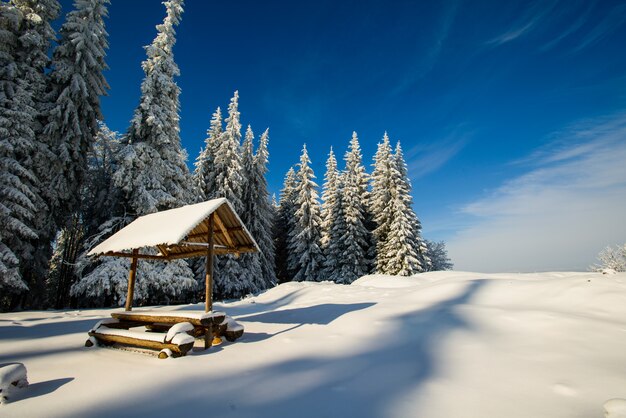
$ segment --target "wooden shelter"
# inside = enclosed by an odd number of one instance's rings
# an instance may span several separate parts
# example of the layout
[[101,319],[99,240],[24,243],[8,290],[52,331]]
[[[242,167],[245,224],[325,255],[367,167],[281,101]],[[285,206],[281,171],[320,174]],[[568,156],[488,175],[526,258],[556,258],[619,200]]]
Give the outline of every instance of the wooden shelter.
[[127,257],[132,259],[129,275],[128,291],[125,310],[131,311],[138,259],[171,261],[177,259],[206,256],[205,312],[212,311],[213,254],[238,254],[259,251],[257,244],[226,198],[219,198],[200,203],[155,213],[140,217],[91,250],[87,255],[94,256],[108,256]]

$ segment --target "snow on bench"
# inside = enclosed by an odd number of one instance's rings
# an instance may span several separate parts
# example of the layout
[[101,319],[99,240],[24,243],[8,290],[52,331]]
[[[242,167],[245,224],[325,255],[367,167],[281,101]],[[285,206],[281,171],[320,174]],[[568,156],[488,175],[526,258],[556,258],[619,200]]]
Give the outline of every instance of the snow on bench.
[[149,323],[175,324],[182,322],[188,322],[194,325],[208,327],[206,326],[221,324],[226,316],[224,312],[212,312],[176,311],[127,311],[111,314],[112,317],[119,320],[144,322]]
[[242,336],[244,332],[244,327],[229,316],[226,316],[223,322],[219,326],[219,332],[220,336],[224,336],[229,342],[233,342]]
[[21,363],[12,363],[0,366],[0,404],[7,403],[10,399],[15,388],[23,388],[28,386],[26,367]]
[[167,333],[157,332],[148,332],[141,330],[110,328],[104,324],[94,328],[89,332],[90,338],[84,345],[91,346],[95,344],[93,339],[106,345],[111,345],[115,343],[137,347],[160,350],[159,358],[183,356],[194,346],[195,338],[187,333],[193,332],[194,327],[191,323],[185,322],[181,322],[171,327]]

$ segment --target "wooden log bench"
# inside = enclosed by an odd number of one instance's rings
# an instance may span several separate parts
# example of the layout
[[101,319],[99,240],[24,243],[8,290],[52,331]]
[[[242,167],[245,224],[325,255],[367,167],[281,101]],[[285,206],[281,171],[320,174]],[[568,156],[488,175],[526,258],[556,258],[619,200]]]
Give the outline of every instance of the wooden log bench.
[[144,332],[136,330],[131,330],[115,328],[110,328],[105,325],[101,325],[96,329],[89,332],[89,335],[105,345],[111,345],[116,343],[127,346],[159,350],[158,358],[163,358],[184,356],[193,346],[195,341],[194,337],[184,332],[176,333],[173,337],[169,338],[167,333]]
[[[244,330],[242,326],[222,312],[214,312],[206,313],[183,311],[127,311],[111,314],[112,318],[101,321],[89,332],[90,338],[85,345],[91,346],[98,342],[105,345],[111,345],[116,343],[129,346],[161,350],[158,357],[165,358],[169,356],[167,350],[175,357],[184,356],[194,346],[194,337],[204,337],[204,348],[207,349],[211,347],[214,338],[224,337],[229,341],[234,341],[243,335]],[[142,326],[141,330],[132,329]],[[184,337],[179,335],[183,333]]]

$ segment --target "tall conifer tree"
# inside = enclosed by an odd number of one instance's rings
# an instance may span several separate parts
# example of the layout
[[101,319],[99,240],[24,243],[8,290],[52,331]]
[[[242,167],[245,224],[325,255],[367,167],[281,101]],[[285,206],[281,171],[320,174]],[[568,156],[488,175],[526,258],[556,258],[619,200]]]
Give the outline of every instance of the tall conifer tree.
[[291,167],[286,174],[280,196],[280,201],[276,211],[276,215],[273,228],[273,238],[275,250],[275,266],[277,279],[280,284],[292,280],[295,273],[289,266],[296,264],[292,259],[292,254],[289,249],[290,239],[293,233],[295,226],[296,194],[296,188],[297,182],[295,170]]
[[387,133],[385,132],[382,143],[378,144],[377,151],[374,157],[374,167],[371,177],[370,209],[376,224],[376,228],[373,233],[376,244],[376,249],[375,272],[383,274],[387,272],[387,255],[384,250],[384,246],[387,241],[393,217],[393,212],[390,204],[393,198],[394,185],[392,179],[392,170],[396,170],[392,155],[392,151]]
[[35,112],[20,80],[16,59],[18,44],[18,33],[21,17],[18,9],[3,2],[0,6],[0,291],[3,295],[0,299],[0,309],[8,302],[7,295],[20,293],[28,289],[20,274],[19,267],[20,241],[37,238],[32,223],[36,210],[34,202],[35,197],[31,189],[36,180],[32,172],[19,161],[20,147],[25,151],[32,150],[35,140],[33,131]]
[[221,110],[219,106],[212,116],[209,130],[207,130],[207,137],[205,140],[205,145],[201,151],[195,163],[195,168],[193,176],[194,193],[198,202],[211,199],[215,197],[215,161],[220,137],[223,131]]
[[268,146],[269,142],[269,129],[266,129],[261,136],[257,150],[254,157],[254,177],[253,181],[256,192],[254,198],[256,201],[256,207],[253,221],[250,226],[251,231],[260,248],[260,254],[261,276],[263,280],[260,285],[261,289],[266,289],[275,285],[277,281],[274,266],[274,243],[272,237],[272,229],[276,214],[273,206],[270,200],[266,176],[268,170],[269,156]]
[[107,37],[103,19],[107,16],[107,5],[110,0],[74,0],[75,9],[67,14],[66,20],[60,30],[61,39],[53,55],[53,70],[50,75],[51,89],[50,94],[51,108],[47,113],[46,124],[44,131],[56,156],[53,166],[49,168],[53,174],[51,187],[54,191],[54,198],[51,204],[58,226],[63,227],[71,212],[75,210],[80,202],[81,189],[87,169],[87,157],[93,146],[98,129],[98,120],[103,120],[100,108],[100,96],[105,96],[108,85],[102,73],[107,67],[105,60],[106,50],[108,46]]
[[180,72],[174,60],[173,50],[176,40],[175,26],[179,24],[183,10],[183,0],[169,0],[164,3],[167,13],[163,23],[157,26],[158,33],[152,44],[146,47],[147,58],[142,64],[145,75],[141,88],[142,95],[125,138],[126,145],[122,151],[119,170],[115,173],[115,181],[125,194],[126,198],[136,215],[142,215],[182,205],[190,201],[189,188],[189,172],[185,161],[187,156],[180,143],[179,129],[179,99],[180,89],[174,79]]
[[334,153],[332,147],[331,147],[326,165],[325,181],[323,185],[322,197],[321,214],[322,223],[321,224],[321,238],[320,245],[325,255],[327,255],[326,247],[330,238],[330,228],[332,221],[332,208],[335,202],[339,188],[338,182],[339,178],[339,172],[337,168],[337,161]]
[[[166,16],[162,24],[157,26],[158,33],[152,44],[146,47],[147,59],[142,64],[145,74],[141,89],[142,94],[120,153],[118,168],[114,175],[114,182],[122,193],[123,206],[132,210],[131,217],[120,218],[123,223],[135,217],[184,205],[190,201],[190,175],[185,162],[186,154],[180,145],[179,128],[179,88],[173,79],[180,74],[173,56],[173,47],[176,41],[174,27],[179,24],[183,9],[183,0],[164,1]],[[138,268],[135,299],[139,301],[158,303],[168,303],[171,297],[179,298],[196,287],[192,271],[183,259],[167,263],[159,262],[140,262]],[[104,296],[109,301],[120,304],[125,302],[125,289],[128,260],[108,258],[72,287],[73,295],[84,295],[88,297]]]
[[369,232],[366,227],[367,207],[368,192],[367,187],[368,178],[362,163],[362,156],[356,132],[353,133],[349,149],[345,156],[346,167],[343,176],[342,200],[345,229],[344,235],[345,247],[340,261],[341,267],[338,280],[342,283],[350,283],[368,272],[368,266]]
[[[27,295],[31,306],[43,304],[43,282],[50,252],[50,243],[54,229],[50,227],[50,211],[46,202],[48,196],[47,177],[53,155],[41,135],[41,121],[46,87],[46,77],[44,70],[48,67],[49,59],[47,53],[55,34],[49,22],[56,18],[61,8],[57,0],[14,0],[0,3],[0,202],[0,282],[11,282],[11,286],[1,286],[4,296],[24,290],[27,282],[31,290]],[[7,299],[3,297],[1,303],[8,303]],[[21,302],[14,299],[14,305]]]
[[305,145],[303,149],[297,174],[295,223],[295,227],[290,238],[289,250],[293,252],[293,264],[289,266],[295,271],[294,281],[319,281],[323,263],[323,255],[320,247],[321,233],[320,224],[321,226],[320,208],[318,198],[317,185],[314,181],[315,176],[309,164],[311,163]]
[[[238,109],[239,94],[236,90],[228,108],[228,115],[225,128],[221,135],[216,149],[215,166],[215,185],[216,197],[226,197],[232,205],[235,212],[241,216],[244,209],[242,197],[245,178],[243,172],[241,141],[241,130],[240,113]],[[256,290],[244,270],[241,261],[232,255],[221,255],[216,258],[214,289],[216,298],[225,298],[240,297]]]
[[391,255],[388,262],[389,273],[405,276],[409,276],[429,269],[431,263],[427,253],[427,247],[421,236],[421,224],[413,209],[413,200],[411,194],[411,186],[406,165],[400,143],[398,141],[393,159],[395,163],[394,182],[396,189],[396,197],[391,204],[395,206],[394,217],[386,246],[386,252]]

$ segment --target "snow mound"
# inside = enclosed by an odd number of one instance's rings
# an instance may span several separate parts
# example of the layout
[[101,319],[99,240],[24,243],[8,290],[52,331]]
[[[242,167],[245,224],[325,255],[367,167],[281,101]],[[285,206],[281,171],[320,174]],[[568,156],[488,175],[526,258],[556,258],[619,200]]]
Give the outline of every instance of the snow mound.
[[7,403],[11,398],[13,393],[16,388],[23,388],[28,386],[26,367],[21,363],[13,363],[1,366],[0,367],[0,404]]
[[604,412],[605,418],[626,418],[626,399],[614,398],[604,403]]

